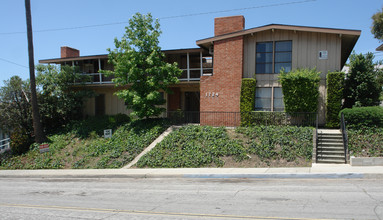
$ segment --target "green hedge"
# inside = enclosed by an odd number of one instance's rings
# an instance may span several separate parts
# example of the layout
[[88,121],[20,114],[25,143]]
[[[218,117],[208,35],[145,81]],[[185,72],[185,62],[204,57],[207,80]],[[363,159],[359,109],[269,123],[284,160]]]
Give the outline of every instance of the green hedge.
[[345,76],[343,72],[329,72],[327,75],[327,95],[326,116],[326,127],[333,128],[339,128],[339,118],[338,116],[342,106],[343,90],[344,78]]
[[243,126],[250,125],[250,119],[248,114],[246,113],[253,111],[255,103],[255,96],[256,80],[252,78],[246,78],[242,79],[241,91],[240,104],[240,111],[244,114],[241,114],[241,125]]
[[351,127],[352,128],[360,128],[365,126],[372,127],[383,127],[383,107],[375,106],[371,107],[355,107],[351,109],[343,109],[339,115],[343,112],[347,126]]
[[282,86],[283,98],[284,103],[286,112],[317,112],[319,92],[320,73],[315,70],[317,69],[297,69],[287,73],[283,71],[279,76],[279,80]]

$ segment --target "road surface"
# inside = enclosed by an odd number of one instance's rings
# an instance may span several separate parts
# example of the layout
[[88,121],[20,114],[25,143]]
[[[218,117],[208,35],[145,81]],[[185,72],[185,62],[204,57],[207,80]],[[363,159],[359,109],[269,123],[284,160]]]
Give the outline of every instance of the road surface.
[[136,179],[132,178],[90,179],[80,179],[2,178],[0,182],[0,219],[108,219],[253,219],[378,219],[383,219],[383,180],[335,179],[269,179]]

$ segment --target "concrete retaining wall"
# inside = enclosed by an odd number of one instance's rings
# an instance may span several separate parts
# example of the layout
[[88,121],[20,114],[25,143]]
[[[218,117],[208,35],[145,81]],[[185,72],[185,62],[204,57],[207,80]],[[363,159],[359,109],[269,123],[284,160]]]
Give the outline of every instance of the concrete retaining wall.
[[352,157],[350,158],[351,162],[351,166],[383,166],[383,157]]

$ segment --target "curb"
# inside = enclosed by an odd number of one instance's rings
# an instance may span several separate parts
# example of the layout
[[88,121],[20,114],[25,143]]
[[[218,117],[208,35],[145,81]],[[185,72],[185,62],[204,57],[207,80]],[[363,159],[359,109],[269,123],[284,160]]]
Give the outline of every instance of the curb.
[[36,174],[34,175],[14,175],[10,174],[0,175],[0,178],[28,178],[49,179],[53,179],[57,178],[60,179],[64,178],[73,179],[87,179],[91,178],[94,179],[117,178],[134,178],[138,179],[153,178],[165,178],[172,179],[176,178],[181,179],[181,178],[188,179],[383,179],[383,173],[376,174],[372,173],[302,173],[298,174],[286,173],[279,173],[247,174],[152,174],[99,174],[89,175],[85,174],[71,175],[59,175],[61,174],[53,175]]

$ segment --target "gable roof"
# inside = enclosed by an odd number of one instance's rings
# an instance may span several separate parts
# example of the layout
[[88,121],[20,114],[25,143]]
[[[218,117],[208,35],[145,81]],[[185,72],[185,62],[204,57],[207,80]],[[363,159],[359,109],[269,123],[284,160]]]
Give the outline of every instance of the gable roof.
[[293,25],[273,24],[262,26],[249,29],[246,29],[234,32],[216,36],[199,40],[196,41],[196,44],[201,47],[207,49],[216,41],[228,39],[240,36],[243,36],[269,30],[285,30],[307,32],[311,32],[333,34],[337,34],[341,37],[342,41],[341,62],[341,66],[343,66],[347,60],[359,37],[362,31],[358,30],[344,29],[326,28],[321,27],[299,26]]
[[307,32],[328,33],[333,34],[349,35],[360,36],[361,32],[360,30],[343,29],[327,28],[318,27],[302,26],[291,25],[277,24],[270,24],[268,25],[262,26],[249,29],[245,29],[240,31],[230,33],[212,37],[199,40],[197,40],[196,44],[200,46],[202,46],[207,43],[210,43],[215,41],[222,40],[239,36],[242,36],[259,32],[273,29],[284,30],[300,31]]
[[375,51],[383,51],[383,44],[381,45],[375,49],[377,50]]

